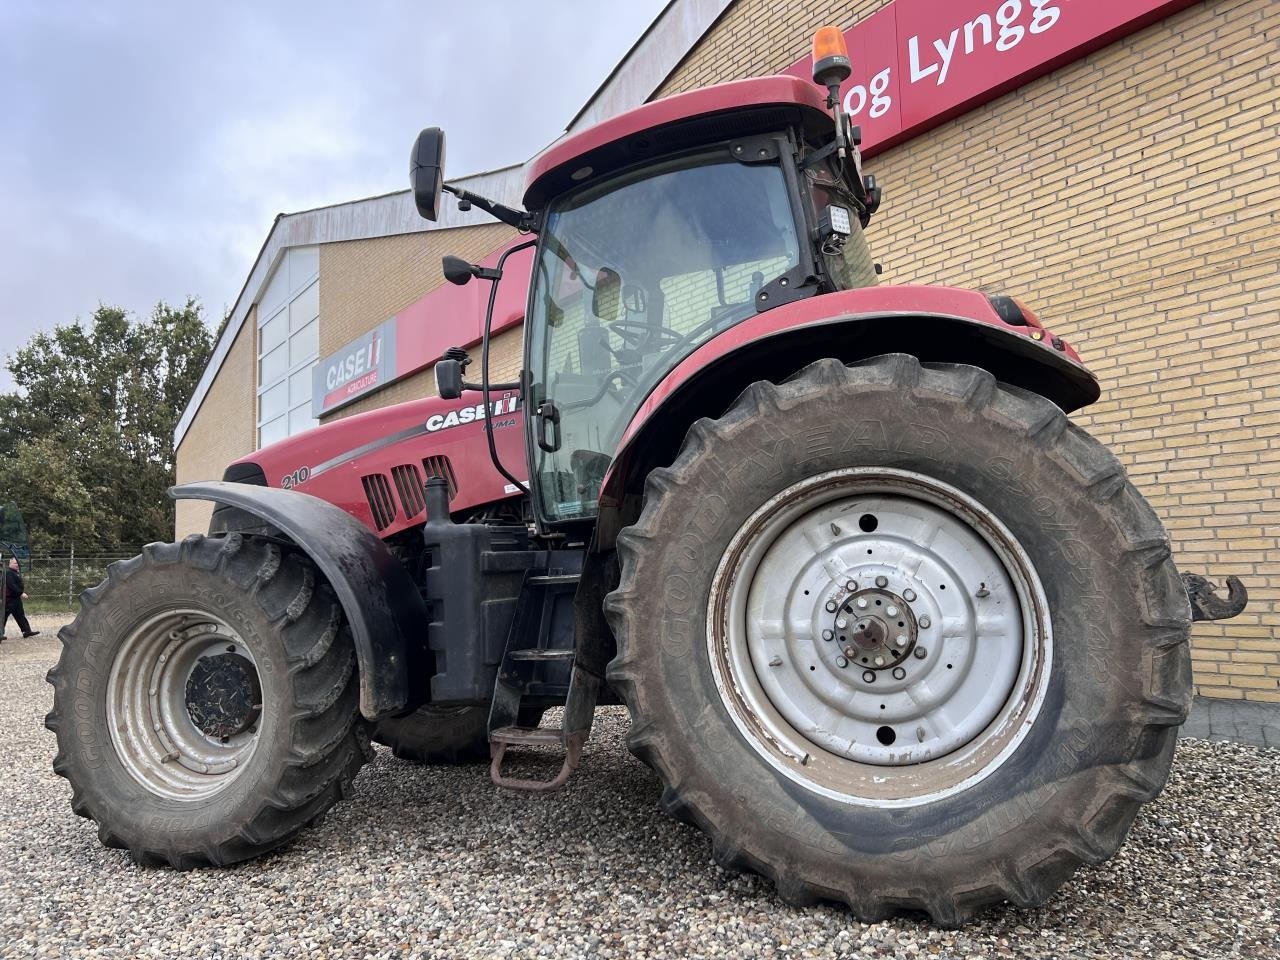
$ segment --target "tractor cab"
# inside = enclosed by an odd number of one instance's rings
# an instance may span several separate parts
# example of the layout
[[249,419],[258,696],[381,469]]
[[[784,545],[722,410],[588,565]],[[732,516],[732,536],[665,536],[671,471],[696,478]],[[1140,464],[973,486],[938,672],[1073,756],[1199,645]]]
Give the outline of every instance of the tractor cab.
[[[487,210],[538,235],[526,323],[524,381],[531,491],[540,518],[546,525],[593,518],[601,483],[630,421],[657,384],[700,345],[755,314],[814,295],[875,285],[877,274],[862,231],[880,201],[874,178],[862,176],[857,149],[858,133],[816,88],[793,77],[770,77],[716,86],[652,103],[554,145],[532,162],[523,212],[480,201]],[[433,214],[440,189],[437,164],[423,161],[419,208]],[[414,157],[442,157],[438,131],[425,131]]]
[[[601,169],[575,152],[532,182],[529,198],[537,205],[552,185],[563,188],[545,199],[527,317],[526,365],[532,441],[531,478],[544,519],[552,523],[594,516],[600,483],[628,423],[659,380],[704,342],[757,313],[816,293],[875,284],[876,277],[861,227],[870,207],[864,191],[829,155],[809,162],[835,135],[830,116],[809,104],[811,89],[795,81],[770,78],[706,92],[720,96],[724,109],[681,124],[679,142],[662,153],[650,145],[635,159],[620,151],[612,168]],[[633,133],[631,143],[660,144],[669,127],[648,126]],[[778,99],[796,97],[789,108],[745,99]]]

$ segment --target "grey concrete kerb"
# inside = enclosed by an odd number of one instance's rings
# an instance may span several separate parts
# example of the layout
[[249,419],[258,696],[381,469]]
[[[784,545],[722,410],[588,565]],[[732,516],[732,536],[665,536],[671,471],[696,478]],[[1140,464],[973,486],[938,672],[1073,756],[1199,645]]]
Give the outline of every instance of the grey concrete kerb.
[[1201,697],[1195,697],[1187,722],[1180,730],[1181,737],[1193,737],[1216,741],[1231,741],[1258,746],[1280,748],[1280,704],[1264,703]]

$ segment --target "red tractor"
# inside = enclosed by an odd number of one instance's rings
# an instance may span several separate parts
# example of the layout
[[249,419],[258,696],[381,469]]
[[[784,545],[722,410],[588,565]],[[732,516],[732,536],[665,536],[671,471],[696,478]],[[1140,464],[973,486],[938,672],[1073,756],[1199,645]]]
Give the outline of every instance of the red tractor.
[[[1163,788],[1190,699],[1189,623],[1238,614],[1246,595],[1234,577],[1224,600],[1201,578],[1178,575],[1164,528],[1111,453],[1067,418],[1099,397],[1099,386],[1072,348],[1015,299],[959,289],[881,286],[863,232],[881,198],[835,95],[849,65],[839,48],[819,48],[813,86],[788,76],[736,82],[653,102],[557,143],[531,163],[522,210],[443,184],[441,131],[424,130],[412,152],[411,177],[419,212],[434,219],[445,191],[521,230],[534,250],[519,381],[490,382],[488,319],[477,383],[465,382],[468,355],[454,348],[436,365],[440,395],[341,420],[254,453],[217,481],[177,487],[172,495],[216,502],[209,535],[149,546],[85,594],[55,670],[56,771],[72,782],[74,811],[97,822],[102,843],[178,868],[234,863],[283,845],[347,794],[374,737],[412,758],[439,763],[489,755],[494,782],[507,788],[554,789],[573,773],[599,704],[627,704],[630,749],[663,780],[662,807],[708,833],[716,861],[764,873],[788,902],[843,901],[865,921],[916,908],[951,926],[993,901],[1039,905],[1076,869],[1114,854],[1140,806]],[[546,782],[512,779],[505,752],[529,744],[563,750],[560,772]],[[500,282],[503,269],[445,258],[449,280]],[[558,727],[537,726],[551,706],[564,707]]]

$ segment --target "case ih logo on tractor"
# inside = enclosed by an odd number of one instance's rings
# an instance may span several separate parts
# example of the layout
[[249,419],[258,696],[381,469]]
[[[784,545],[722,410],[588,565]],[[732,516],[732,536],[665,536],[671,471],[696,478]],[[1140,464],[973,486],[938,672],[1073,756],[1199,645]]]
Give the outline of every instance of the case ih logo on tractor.
[[[767,874],[789,902],[839,899],[866,921],[917,908],[952,926],[992,901],[1039,905],[1080,865],[1114,854],[1136,813],[1164,784],[1191,694],[1188,637],[1191,620],[1229,618],[1244,608],[1245,589],[1233,578],[1225,600],[1201,577],[1178,575],[1164,528],[1111,454],[1066,416],[1098,399],[1099,386],[1072,348],[1014,299],[949,288],[881,286],[863,232],[880,201],[837,93],[850,67],[836,28],[815,37],[814,85],[790,76],[741,81],[652,102],[557,143],[531,163],[521,210],[443,183],[444,135],[425,129],[412,151],[411,179],[419,212],[434,220],[445,192],[527,233],[535,252],[520,380],[493,384],[488,373],[490,302],[477,384],[463,380],[471,358],[455,347],[435,366],[441,395],[345,419],[273,445],[228,468],[224,481],[185,485],[172,494],[217,504],[208,535],[148,547],[86,593],[55,670],[56,770],[72,783],[74,811],[97,821],[101,839],[144,862],[186,867],[237,862],[284,844],[347,794],[375,739],[426,763],[489,757],[494,782],[508,789],[553,790],[575,771],[598,704],[628,705],[631,749],[664,782],[663,808],[708,832],[716,860]],[[505,754],[534,744],[563,751],[559,772],[547,782],[513,779]],[[500,283],[502,271],[449,258],[448,280]],[[564,706],[558,728],[538,726],[543,710]]]

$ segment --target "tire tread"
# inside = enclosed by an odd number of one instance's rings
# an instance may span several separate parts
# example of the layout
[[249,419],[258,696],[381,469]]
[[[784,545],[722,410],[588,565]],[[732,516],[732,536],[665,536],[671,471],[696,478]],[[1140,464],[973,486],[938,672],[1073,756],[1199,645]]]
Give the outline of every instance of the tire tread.
[[[1189,699],[1189,605],[1171,586],[1179,582],[1163,526],[1126,476],[1118,459],[1042,396],[1000,383],[985,369],[954,364],[921,364],[916,358],[902,354],[882,356],[847,365],[835,360],[817,361],[780,384],[762,382],[751,385],[721,419],[695,422],[673,464],[650,473],[639,518],[616,538],[621,580],[605,601],[605,614],[617,640],[618,654],[606,673],[628,706],[634,728],[627,742],[633,753],[656,770],[663,782],[662,808],[679,819],[699,825],[710,836],[714,859],[724,867],[740,868],[745,864],[770,878],[788,903],[838,898],[865,922],[881,920],[901,909],[923,910],[942,926],[957,927],[985,905],[1007,899],[1025,908],[1043,903],[1082,863],[1098,863],[1115,853],[1141,803],[1155,796],[1167,777],[1174,739]],[[1127,764],[1098,770],[1099,803],[1093,821],[1041,839],[1034,859],[1024,864],[1006,861],[992,863],[987,875],[971,878],[963,890],[921,885],[908,891],[859,888],[833,892],[816,884],[792,858],[770,862],[765,851],[754,847],[750,831],[736,831],[717,821],[693,778],[681,784],[673,775],[667,758],[675,752],[669,727],[652,720],[644,692],[644,670],[637,658],[640,640],[647,635],[652,613],[636,574],[647,553],[662,549],[656,533],[664,528],[663,505],[669,492],[680,488],[685,472],[720,443],[728,443],[732,425],[771,410],[782,409],[831,384],[853,382],[865,390],[908,390],[936,401],[962,404],[975,417],[989,417],[1014,426],[1039,453],[1060,462],[1089,499],[1111,512],[1124,536],[1130,561],[1139,572],[1140,598],[1151,628],[1139,639],[1155,653],[1140,716],[1144,736],[1160,747]],[[1171,656],[1174,670],[1157,662]]]
[[[347,793],[368,755],[368,734],[359,714],[354,648],[339,607],[305,555],[279,545],[234,533],[224,537],[189,536],[179,544],[147,544],[139,557],[109,565],[105,582],[82,593],[82,607],[73,621],[58,632],[64,651],[48,678],[55,688],[55,706],[46,717],[46,726],[59,736],[53,771],[73,784],[72,811],[99,823],[99,837],[106,846],[127,848],[139,864],[166,864],[180,870],[239,862],[284,845]],[[64,734],[60,706],[71,692],[64,664],[70,650],[83,642],[89,608],[110,602],[113,588],[146,568],[176,563],[223,574],[231,582],[253,587],[249,593],[265,614],[283,610],[287,616],[272,618],[283,635],[294,702],[281,711],[290,746],[273,782],[260,792],[264,799],[257,810],[249,812],[234,834],[217,843],[195,848],[169,848],[136,835],[129,812],[117,810],[104,800],[92,802],[78,784],[83,774]]]

